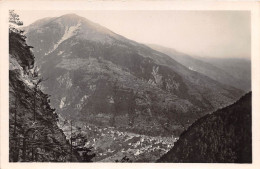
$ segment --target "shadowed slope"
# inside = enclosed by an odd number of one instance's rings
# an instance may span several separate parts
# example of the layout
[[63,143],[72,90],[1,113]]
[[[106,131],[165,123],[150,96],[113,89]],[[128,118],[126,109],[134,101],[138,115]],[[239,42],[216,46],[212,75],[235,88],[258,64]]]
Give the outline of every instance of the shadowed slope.
[[231,105],[217,111],[212,114],[207,115],[198,120],[187,129],[187,131],[183,132],[173,148],[159,159],[158,162],[184,162],[190,163],[195,162],[234,163],[252,163],[252,131],[251,126],[252,122],[251,115],[251,99],[252,95],[251,92],[244,96],[239,100],[235,103]]

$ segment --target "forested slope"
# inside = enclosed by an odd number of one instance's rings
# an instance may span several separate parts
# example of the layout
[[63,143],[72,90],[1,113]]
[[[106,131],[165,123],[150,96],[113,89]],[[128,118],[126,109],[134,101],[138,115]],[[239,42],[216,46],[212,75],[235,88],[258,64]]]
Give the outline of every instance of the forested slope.
[[198,120],[192,125],[186,131],[182,133],[179,139],[171,150],[160,158],[157,162],[212,162],[225,163],[229,162],[236,163],[252,163],[252,131],[251,126],[252,122],[251,115],[251,101],[252,93],[250,92],[241,98],[240,100],[233,104],[217,111],[212,114],[207,115]]

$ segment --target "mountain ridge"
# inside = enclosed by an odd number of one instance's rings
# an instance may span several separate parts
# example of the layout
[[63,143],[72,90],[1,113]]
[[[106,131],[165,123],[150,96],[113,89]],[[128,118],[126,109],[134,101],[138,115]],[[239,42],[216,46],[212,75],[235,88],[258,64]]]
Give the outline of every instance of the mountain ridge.
[[[36,57],[36,61],[40,68],[40,72],[46,77],[51,77],[53,81],[48,81],[43,84],[46,91],[52,95],[51,102],[58,110],[62,114],[70,118],[74,116],[81,118],[85,118],[92,122],[96,119],[102,119],[99,122],[105,125],[118,125],[123,128],[130,128],[136,131],[140,130],[148,131],[150,124],[149,119],[154,119],[155,130],[161,131],[169,128],[170,133],[175,130],[177,122],[176,117],[181,117],[186,127],[189,123],[203,114],[214,109],[232,102],[241,95],[242,91],[226,85],[221,84],[197,72],[192,71],[166,55],[151,49],[151,48],[118,35],[112,36],[101,31],[103,27],[99,29],[92,29],[92,27],[86,27],[88,24],[78,22],[77,19],[71,23],[63,24],[62,18],[67,16],[62,16],[44,24],[34,30],[26,32],[29,44],[35,44],[34,53]],[[165,127],[169,122],[168,118],[172,119],[171,124],[174,120],[175,125]],[[141,119],[146,119],[145,126],[139,127]],[[121,105],[117,108],[115,99],[121,101]],[[158,105],[153,105],[154,102],[158,102]],[[124,123],[118,123],[121,119]],[[133,123],[131,128],[128,124]],[[135,101],[132,104],[131,98]],[[115,92],[115,88],[120,92]],[[130,104],[134,107],[132,110]],[[158,114],[162,114],[160,118]],[[151,128],[149,132],[152,133]]]
[[[226,84],[240,89],[245,91],[249,91],[251,89],[251,85],[250,70],[251,65],[247,64],[248,60],[246,60],[243,62],[236,64],[229,63],[225,63],[227,68],[223,68],[223,66],[221,66],[221,63],[224,64],[224,60],[230,60],[227,58],[228,59],[220,58],[209,58],[205,58],[194,56],[188,55],[171,48],[164,47],[159,45],[152,44],[148,44],[150,47],[163,53],[167,54],[171,57],[191,70],[196,71],[209,77],[212,79],[222,83],[222,84]],[[234,62],[236,62],[240,60],[239,58],[233,58]],[[240,68],[243,64],[247,65],[242,69]],[[228,67],[232,67],[233,65],[233,72],[232,69],[228,69]],[[245,69],[246,71],[242,70]],[[234,72],[237,71],[237,73]]]

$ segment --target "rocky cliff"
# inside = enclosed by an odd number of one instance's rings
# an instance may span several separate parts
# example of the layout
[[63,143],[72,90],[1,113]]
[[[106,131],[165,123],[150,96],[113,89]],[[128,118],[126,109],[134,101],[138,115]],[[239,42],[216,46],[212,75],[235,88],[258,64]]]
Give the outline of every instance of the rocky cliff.
[[57,124],[58,120],[58,116],[53,108],[50,107],[49,95],[43,93],[40,88],[39,81],[40,83],[40,78],[35,75],[34,68],[34,56],[30,49],[33,47],[26,45],[25,36],[19,31],[14,29],[9,31],[9,158],[10,162],[25,162],[30,161],[41,162],[78,161],[77,155],[70,150],[70,145],[62,131]]

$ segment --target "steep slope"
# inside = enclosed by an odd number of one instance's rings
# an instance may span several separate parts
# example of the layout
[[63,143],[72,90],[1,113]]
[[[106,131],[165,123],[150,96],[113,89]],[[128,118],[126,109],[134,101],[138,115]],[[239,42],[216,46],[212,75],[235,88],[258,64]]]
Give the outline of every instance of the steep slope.
[[231,59],[213,58],[215,59],[210,58],[194,57],[188,55],[177,51],[173,49],[160,46],[159,45],[149,44],[150,47],[165,54],[166,54],[178,62],[189,68],[191,70],[198,72],[207,76],[214,80],[218,81],[218,82],[238,88],[242,90],[247,91],[251,90],[251,66],[250,61],[243,60],[237,59]]
[[42,22],[33,24],[33,29],[26,27],[26,34],[29,44],[36,46],[33,50],[36,57],[36,63],[40,67],[40,71],[44,76],[50,79],[44,83],[44,91],[52,95],[51,100],[52,105],[57,108],[57,112],[66,118],[87,121],[96,125],[115,126],[123,130],[128,130],[144,134],[165,135],[172,135],[176,131],[181,130],[203,114],[225,105],[231,103],[241,95],[242,91],[217,82],[205,76],[190,70],[166,55],[156,51],[146,46],[127,39],[103,27],[75,14],[68,14]]
[[198,120],[187,129],[187,131],[183,132],[173,148],[159,159],[158,162],[202,162],[245,163],[252,163],[252,120],[251,109],[252,103],[251,99],[252,95],[251,92],[244,96],[239,100],[235,103],[217,111],[211,114],[205,116]]
[[16,162],[20,161],[24,162],[29,161],[45,162],[50,161],[54,162],[65,161],[79,161],[76,155],[70,151],[70,146],[62,130],[57,126],[58,116],[55,112],[55,109],[50,108],[48,95],[43,93],[39,88],[35,88],[34,80],[31,72],[34,65],[34,57],[30,50],[31,47],[26,44],[25,37],[18,32],[10,31],[9,36],[9,112],[9,158],[10,162]]

